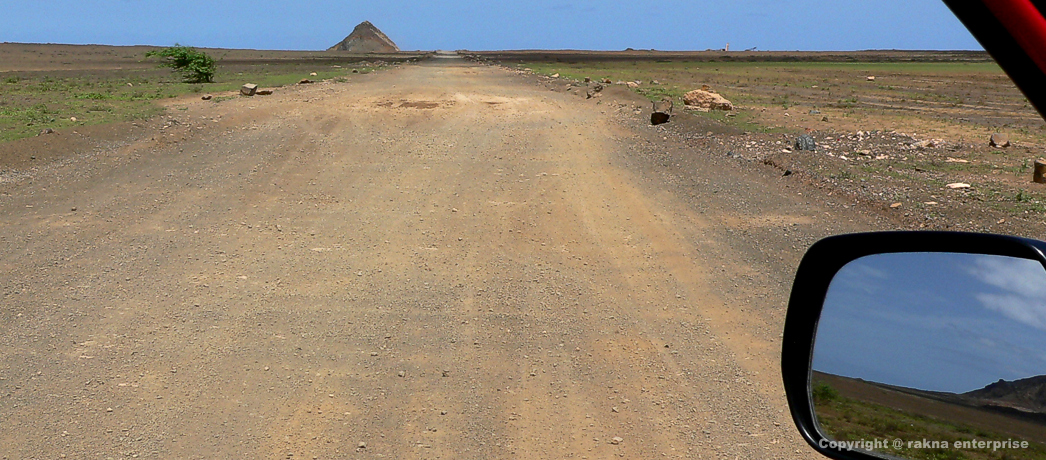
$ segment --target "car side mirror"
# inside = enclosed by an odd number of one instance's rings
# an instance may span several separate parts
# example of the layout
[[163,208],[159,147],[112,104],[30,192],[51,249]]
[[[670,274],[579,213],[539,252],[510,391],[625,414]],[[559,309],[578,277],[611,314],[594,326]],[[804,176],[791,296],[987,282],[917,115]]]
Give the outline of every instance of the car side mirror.
[[1046,458],[1046,256],[1046,243],[1008,236],[946,232],[887,232],[834,236],[814,244],[799,264],[788,307],[782,353],[782,374],[792,417],[802,435],[818,452],[835,459]]

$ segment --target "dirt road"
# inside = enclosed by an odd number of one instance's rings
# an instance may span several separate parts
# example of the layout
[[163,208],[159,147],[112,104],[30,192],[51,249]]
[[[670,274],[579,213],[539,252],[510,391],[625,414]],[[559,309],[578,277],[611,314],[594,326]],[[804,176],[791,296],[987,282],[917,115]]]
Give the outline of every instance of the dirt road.
[[754,171],[708,152],[684,148],[669,132],[641,125],[629,103],[553,92],[504,70],[441,59],[353,79],[278,90],[274,96],[179,104],[167,117],[130,129],[120,141],[82,141],[95,147],[31,168],[5,171],[0,182],[0,293],[0,454],[5,458],[758,458],[815,458],[792,428],[779,382],[778,349],[790,279],[803,250],[820,235],[884,226],[767,168]]

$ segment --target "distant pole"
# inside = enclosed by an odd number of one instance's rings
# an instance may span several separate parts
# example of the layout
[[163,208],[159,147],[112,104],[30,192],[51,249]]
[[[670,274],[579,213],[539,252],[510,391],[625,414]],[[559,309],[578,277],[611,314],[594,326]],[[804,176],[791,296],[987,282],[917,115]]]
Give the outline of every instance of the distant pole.
[[727,51],[729,51],[729,47],[730,45],[731,44],[727,43],[725,48],[725,51],[729,52]]

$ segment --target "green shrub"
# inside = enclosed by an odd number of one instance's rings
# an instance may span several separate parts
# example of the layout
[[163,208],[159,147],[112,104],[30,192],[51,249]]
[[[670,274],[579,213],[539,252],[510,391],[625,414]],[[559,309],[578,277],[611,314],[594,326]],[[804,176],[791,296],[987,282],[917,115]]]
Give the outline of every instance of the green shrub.
[[187,47],[176,44],[175,46],[153,51],[146,53],[146,57],[160,57],[164,60],[160,63],[160,67],[168,67],[182,74],[184,81],[188,83],[199,83],[212,82],[216,69],[216,61],[210,56],[191,47]]
[[815,402],[824,403],[838,399],[839,395],[837,390],[825,383],[817,383],[812,390],[812,395]]

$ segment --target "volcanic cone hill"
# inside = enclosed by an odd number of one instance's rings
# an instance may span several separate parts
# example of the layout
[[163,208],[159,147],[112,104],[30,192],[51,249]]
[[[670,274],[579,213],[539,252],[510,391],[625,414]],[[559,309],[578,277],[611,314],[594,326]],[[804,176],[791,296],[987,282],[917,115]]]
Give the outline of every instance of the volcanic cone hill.
[[328,49],[328,51],[346,51],[358,53],[388,53],[400,51],[396,44],[389,39],[385,34],[368,21],[364,21],[355,27],[353,31],[343,40],[334,46]]

